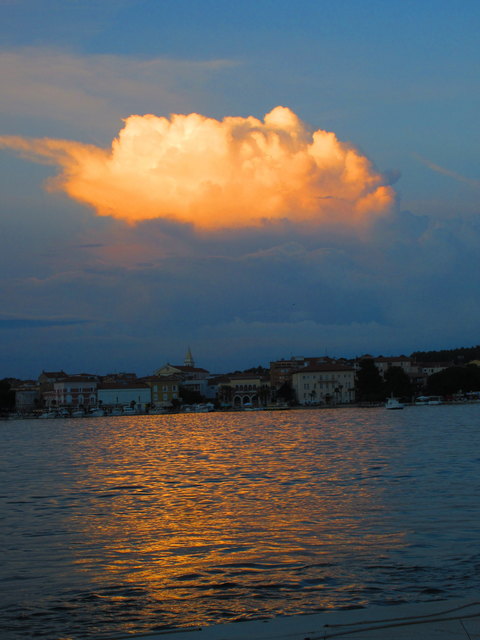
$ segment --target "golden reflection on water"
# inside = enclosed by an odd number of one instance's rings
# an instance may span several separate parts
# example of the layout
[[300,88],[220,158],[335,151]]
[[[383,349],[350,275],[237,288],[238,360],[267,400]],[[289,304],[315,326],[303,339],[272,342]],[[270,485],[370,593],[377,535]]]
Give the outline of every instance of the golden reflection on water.
[[[392,456],[401,455],[401,443],[392,438],[387,424],[377,436],[351,410],[338,410],[237,414],[181,415],[96,420],[87,444],[76,453],[83,472],[78,473],[76,490],[87,497],[82,509],[77,510],[74,525],[82,531],[84,543],[77,551],[77,569],[91,573],[91,579],[98,584],[138,585],[148,597],[144,615],[151,615],[151,601],[163,603],[170,612],[184,613],[178,624],[191,624],[212,616],[246,617],[256,611],[294,612],[306,597],[316,608],[333,606],[332,592],[324,588],[328,581],[338,581],[336,604],[341,589],[362,592],[361,576],[354,570],[359,558],[372,561],[405,544],[405,531],[390,519],[381,477],[391,472]],[[294,603],[289,607],[279,603],[279,598]]]

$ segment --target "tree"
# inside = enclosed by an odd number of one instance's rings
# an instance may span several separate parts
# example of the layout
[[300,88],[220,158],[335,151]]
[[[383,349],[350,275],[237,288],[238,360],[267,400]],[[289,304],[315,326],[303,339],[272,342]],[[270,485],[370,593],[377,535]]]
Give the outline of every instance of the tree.
[[232,401],[233,395],[233,388],[229,385],[221,385],[218,390],[217,397],[221,405],[230,405]]
[[267,369],[260,365],[256,366],[258,367],[252,367],[247,369],[242,372],[245,373],[250,373],[255,374],[261,376],[267,376],[269,373],[269,369]]
[[289,404],[295,404],[296,400],[295,392],[290,381],[287,380],[280,386],[277,392],[277,396],[278,400],[281,400]]
[[15,405],[15,392],[11,390],[11,384],[8,379],[0,380],[0,409],[6,411],[12,410]]
[[384,378],[384,391],[387,396],[393,395],[399,397],[405,397],[410,398],[413,392],[413,386],[408,376],[401,367],[392,366],[387,369]]
[[373,360],[368,358],[367,358],[360,361],[360,367],[356,379],[356,383],[357,399],[360,401],[381,401],[385,396],[384,386],[382,378]]
[[265,405],[269,402],[271,395],[271,390],[269,385],[265,384],[263,384],[258,388],[257,393],[260,403],[260,404]]
[[480,391],[480,368],[475,365],[468,365],[464,367],[450,367],[432,375],[428,378],[427,385],[427,393],[431,395],[438,395],[445,396],[452,395],[460,391],[466,392],[471,391]]

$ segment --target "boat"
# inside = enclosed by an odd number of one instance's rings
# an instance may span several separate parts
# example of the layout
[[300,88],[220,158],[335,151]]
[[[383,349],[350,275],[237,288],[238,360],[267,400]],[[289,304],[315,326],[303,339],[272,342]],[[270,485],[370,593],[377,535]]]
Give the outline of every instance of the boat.
[[417,405],[438,405],[443,404],[443,400],[442,396],[420,396],[416,398],[415,403]]
[[101,417],[105,415],[105,412],[100,408],[93,408],[89,411],[88,416],[91,417]]
[[56,418],[57,416],[57,412],[55,411],[47,411],[37,416],[42,419]]
[[168,413],[167,409],[165,408],[150,408],[148,411],[148,415],[163,415]]
[[403,404],[396,398],[392,395],[391,397],[387,399],[387,401],[385,405],[385,408],[391,410],[399,410],[404,409],[404,404]]

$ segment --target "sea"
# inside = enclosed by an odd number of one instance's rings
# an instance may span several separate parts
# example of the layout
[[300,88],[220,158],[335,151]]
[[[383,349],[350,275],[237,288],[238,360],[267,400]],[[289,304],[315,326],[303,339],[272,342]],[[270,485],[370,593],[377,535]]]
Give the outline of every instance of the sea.
[[91,418],[87,419],[15,420],[0,422],[0,627],[2,640],[48,639],[112,639],[132,634],[341,609],[465,598],[478,599],[480,576],[480,404],[407,407],[402,411],[388,411],[381,407]]

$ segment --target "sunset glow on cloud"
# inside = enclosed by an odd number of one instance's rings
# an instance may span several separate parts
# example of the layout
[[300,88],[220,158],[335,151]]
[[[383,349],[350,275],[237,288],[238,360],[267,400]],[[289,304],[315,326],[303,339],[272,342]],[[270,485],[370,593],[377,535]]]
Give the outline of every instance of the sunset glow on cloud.
[[358,150],[338,140],[334,133],[321,130],[310,132],[292,111],[283,107],[275,107],[262,121],[253,117],[228,117],[220,121],[194,113],[168,117],[130,115],[109,150],[72,141],[51,139],[30,139],[12,136],[0,137],[0,145],[14,149],[30,159],[60,166],[61,173],[47,184],[49,189],[65,191],[71,198],[92,206],[99,215],[115,217],[133,223],[152,218],[165,218],[193,224],[197,227],[207,229],[256,225],[263,220],[281,219],[318,224],[338,221],[353,224],[360,224],[387,212],[394,202],[394,191]]

